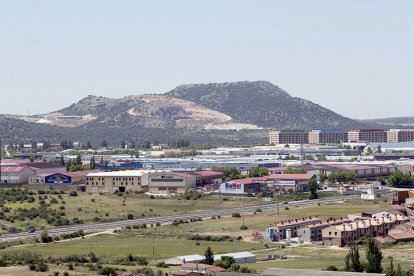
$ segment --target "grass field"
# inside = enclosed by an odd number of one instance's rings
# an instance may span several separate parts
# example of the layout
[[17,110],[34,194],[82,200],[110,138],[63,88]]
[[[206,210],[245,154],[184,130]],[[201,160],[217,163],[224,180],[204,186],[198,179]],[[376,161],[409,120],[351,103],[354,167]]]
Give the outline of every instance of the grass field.
[[[166,258],[179,255],[200,254],[204,254],[205,249],[209,246],[213,248],[216,253],[223,253],[243,251],[252,251],[261,249],[265,249],[264,244],[260,243],[234,242],[210,242],[200,241],[200,246],[195,246],[196,242],[191,240],[170,238],[155,237],[154,240],[150,237],[128,237],[116,235],[103,234],[94,237],[57,243],[45,244],[39,244],[21,248],[24,250],[30,250],[30,252],[37,253],[46,256],[66,256],[74,254],[85,255],[92,251],[99,256],[106,259],[125,257],[130,253],[134,255],[142,256],[150,258]],[[17,248],[12,249],[10,248],[6,250],[21,250]],[[153,242],[154,241],[154,249],[155,255],[153,256]]]
[[244,222],[249,230],[240,230],[240,227],[243,223],[243,218],[224,217],[220,219],[212,219],[200,222],[179,225],[177,226],[167,225],[160,228],[149,228],[127,231],[131,233],[153,235],[159,235],[176,236],[188,234],[201,234],[218,235],[245,236],[249,236],[254,231],[262,232],[269,225],[278,221],[306,216],[318,216],[322,218],[345,216],[350,213],[354,213],[364,211],[375,211],[380,210],[384,207],[380,204],[375,204],[358,201],[353,201],[340,204],[331,204],[318,206],[318,205],[302,208],[292,208],[289,210],[284,210],[282,204],[278,217],[277,212],[258,213],[244,216]]
[[[60,195],[61,199],[56,195],[42,195],[47,197],[45,201],[47,205],[53,199],[57,199],[57,204],[50,204],[50,208],[57,210],[63,209],[64,217],[69,219],[78,218],[85,223],[90,223],[98,221],[110,221],[126,219],[128,214],[133,214],[134,218],[161,216],[211,210],[217,210],[252,205],[267,204],[261,198],[237,198],[227,197],[225,198],[217,196],[204,196],[198,200],[187,200],[176,197],[152,199],[144,194],[124,194],[120,196],[113,194],[91,194],[78,192],[78,196],[73,197],[66,194]],[[38,219],[21,221],[19,220],[10,221],[0,220],[0,224],[8,226],[0,232],[7,232],[7,228],[14,226],[25,230],[28,225],[32,225],[39,229],[43,227],[49,228],[53,226],[47,224],[45,220]],[[20,208],[24,209],[39,208],[39,200],[38,195],[34,195],[35,200],[33,203],[23,202],[6,202],[4,206],[11,209],[11,213],[15,212]],[[294,194],[290,195],[285,195],[279,198],[279,202],[290,200],[300,200],[308,197],[308,194]],[[324,192],[319,195],[325,197],[339,195],[336,193],[328,192]]]

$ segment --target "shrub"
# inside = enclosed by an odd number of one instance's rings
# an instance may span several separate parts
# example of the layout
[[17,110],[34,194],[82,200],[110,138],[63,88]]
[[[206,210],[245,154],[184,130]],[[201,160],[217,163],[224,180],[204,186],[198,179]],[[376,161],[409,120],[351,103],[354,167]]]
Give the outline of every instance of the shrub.
[[262,212],[262,209],[261,208],[257,208],[256,211],[257,212]]
[[64,276],[69,276],[69,273],[68,272],[64,272],[63,275]]
[[132,215],[134,214],[128,213],[127,216],[128,219],[132,220],[134,216]]
[[240,213],[234,213],[233,212],[232,217],[236,218],[240,218],[241,217]]
[[30,264],[29,265],[29,269],[33,271],[36,270],[36,264],[32,263]]
[[70,191],[69,196],[75,197],[78,196],[77,192],[75,191]]
[[38,264],[37,269],[37,270],[41,272],[45,272],[48,271],[49,268],[47,264],[43,262],[42,262]]
[[91,202],[95,202],[95,198],[91,198],[91,200],[90,198]]
[[156,265],[156,267],[161,268],[168,268],[168,266],[169,265],[165,264],[165,262],[158,262]]
[[325,269],[328,271],[338,271],[339,270],[336,266],[332,265],[330,265]]
[[249,228],[245,225],[241,225],[243,226],[240,226],[240,230],[246,230]]
[[289,210],[289,207],[286,206],[284,209],[287,210]]
[[98,274],[99,272],[99,275],[116,275],[116,270],[114,268],[110,267],[103,267],[99,270]]

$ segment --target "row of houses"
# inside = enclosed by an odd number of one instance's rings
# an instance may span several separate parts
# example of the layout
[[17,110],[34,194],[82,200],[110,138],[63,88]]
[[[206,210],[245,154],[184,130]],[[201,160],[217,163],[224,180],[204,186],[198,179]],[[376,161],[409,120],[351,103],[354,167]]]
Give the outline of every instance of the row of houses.
[[345,142],[406,142],[414,141],[414,129],[392,129],[387,131],[382,129],[356,129],[348,130],[333,129],[329,130],[313,130],[309,132],[302,130],[277,130],[269,132],[269,144],[337,144]]
[[[295,240],[303,243],[322,242],[327,245],[333,245],[341,247],[365,237],[377,237],[382,238],[392,234],[396,227],[410,223],[410,218],[404,214],[396,212],[379,212],[377,213],[363,213],[357,216],[349,216],[346,218],[323,220],[317,217],[306,217],[279,222],[267,228],[264,236],[264,240],[276,242]],[[414,227],[413,230],[412,238],[414,241]]]

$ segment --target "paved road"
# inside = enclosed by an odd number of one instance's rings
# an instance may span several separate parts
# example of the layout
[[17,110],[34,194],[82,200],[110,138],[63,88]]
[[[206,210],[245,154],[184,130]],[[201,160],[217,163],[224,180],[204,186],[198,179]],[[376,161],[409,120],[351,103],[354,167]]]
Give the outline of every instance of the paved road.
[[[277,210],[278,208],[283,209],[286,207],[295,207],[313,205],[320,203],[328,203],[340,201],[347,199],[357,198],[361,197],[358,195],[347,196],[331,197],[322,199],[312,200],[294,201],[286,203],[274,203],[240,207],[229,209],[192,213],[170,216],[146,218],[130,220],[125,220],[93,224],[77,225],[65,227],[50,229],[47,230],[50,235],[58,235],[76,232],[80,230],[87,231],[103,231],[120,228],[128,226],[143,224],[157,224],[155,223],[166,224],[171,223],[175,220],[187,220],[197,218],[210,218],[213,216],[230,216],[236,212],[243,214],[252,213],[258,208],[262,209],[264,211]],[[42,231],[38,231],[34,233],[21,232],[17,233],[4,234],[0,236],[0,240],[24,238],[40,236]]]

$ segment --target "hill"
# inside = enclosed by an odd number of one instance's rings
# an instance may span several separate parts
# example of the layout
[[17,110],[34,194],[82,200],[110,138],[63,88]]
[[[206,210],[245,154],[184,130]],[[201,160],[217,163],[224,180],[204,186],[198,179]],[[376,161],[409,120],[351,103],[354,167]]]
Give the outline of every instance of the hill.
[[0,134],[5,142],[27,141],[48,139],[52,142],[59,142],[64,139],[75,141],[91,141],[98,146],[103,139],[115,144],[123,140],[138,143],[145,141],[167,143],[173,140],[188,139],[192,144],[213,143],[217,145],[236,145],[267,142],[267,133],[270,128],[289,129],[338,128],[369,127],[365,123],[352,120],[304,99],[293,97],[278,87],[268,82],[258,81],[256,82],[246,82],[182,85],[165,94],[135,95],[115,99],[90,95],[66,108],[54,112],[32,116],[0,116]]
[[360,121],[367,124],[375,124],[379,125],[384,128],[413,128],[414,126],[414,117],[394,117],[390,118],[371,119],[361,120]]
[[263,81],[257,81],[253,82],[215,83],[205,84],[181,85],[167,93],[167,95],[194,102],[230,115],[233,119],[252,124],[264,127],[283,129],[313,129],[322,128],[326,129],[337,128],[349,129],[347,128],[367,127],[367,124],[347,118],[310,101],[300,98],[290,96],[287,92],[269,82]]

